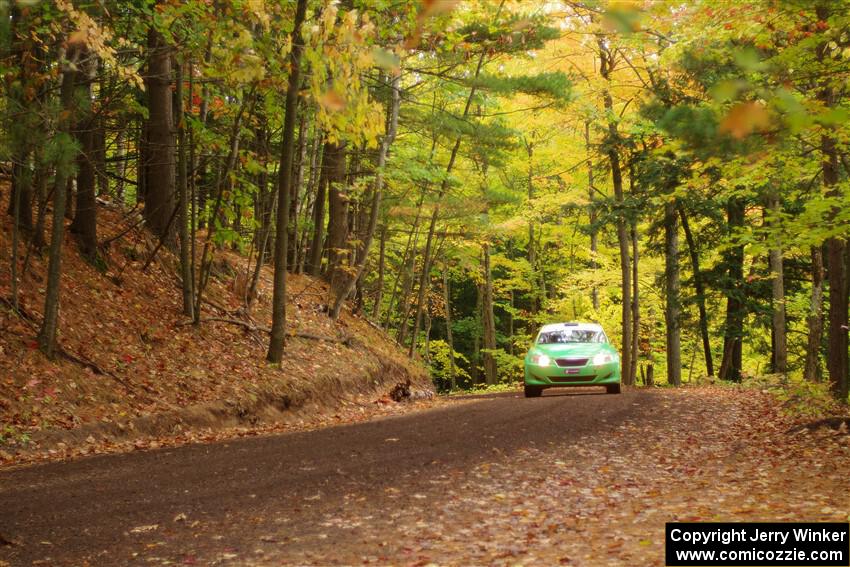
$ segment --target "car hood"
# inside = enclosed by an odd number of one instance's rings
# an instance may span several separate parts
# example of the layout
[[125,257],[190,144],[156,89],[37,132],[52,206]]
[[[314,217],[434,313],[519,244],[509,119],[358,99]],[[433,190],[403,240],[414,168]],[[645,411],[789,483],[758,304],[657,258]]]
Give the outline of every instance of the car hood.
[[566,356],[573,357],[591,357],[601,352],[607,352],[605,343],[567,343],[565,344],[541,344],[534,345],[531,350],[541,354],[545,354],[551,357],[562,357]]

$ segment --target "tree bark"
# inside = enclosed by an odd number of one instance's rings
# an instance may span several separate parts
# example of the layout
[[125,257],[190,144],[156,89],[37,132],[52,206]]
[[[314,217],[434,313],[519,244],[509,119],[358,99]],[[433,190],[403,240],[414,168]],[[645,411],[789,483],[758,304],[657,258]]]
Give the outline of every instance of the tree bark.
[[683,230],[686,237],[692,269],[695,292],[698,307],[700,332],[702,341],[704,358],[706,366],[707,376],[714,376],[713,360],[709,335],[703,278],[699,262],[699,253],[689,223],[685,210],[681,202],[677,200],[677,205]]
[[288,265],[291,272],[295,272],[295,267],[297,266],[298,246],[298,221],[299,195],[303,183],[306,159],[307,157],[307,130],[306,113],[302,111],[298,131],[298,158],[295,164],[293,174],[296,180],[292,184],[290,195],[291,195],[289,214],[288,245]]
[[[730,381],[740,381],[742,365],[742,350],[743,322],[745,314],[743,271],[744,253],[743,246],[736,244],[727,251],[725,256],[728,278],[726,286],[727,304],[726,319],[724,329],[724,340],[723,355],[719,372],[719,379]],[[728,235],[732,238],[739,227],[743,227],[745,210],[743,200],[733,197],[728,200],[727,205]]]
[[318,276],[322,270],[322,260],[324,252],[325,230],[324,220],[328,189],[333,184],[342,181],[344,174],[344,148],[337,143],[326,141],[323,151],[323,155],[313,213],[313,235],[310,250],[309,273],[314,276]]
[[386,245],[388,234],[388,228],[386,220],[382,227],[380,239],[378,266],[378,276],[376,284],[376,291],[372,308],[371,319],[376,322],[380,320],[381,305],[383,297],[383,292],[385,276],[386,250]]
[[[430,255],[432,237],[440,211],[441,202],[448,188],[450,179],[462,141],[462,135],[458,135],[453,146],[437,196],[437,202],[432,213],[431,223],[429,229],[429,235],[423,260],[423,269],[420,279],[420,286],[413,328],[413,338],[408,355],[412,356],[414,347],[421,323],[421,312],[422,300],[427,287],[428,277],[430,272],[432,259]],[[476,81],[480,75],[484,65],[486,51],[482,51],[479,57],[476,69],[472,78],[472,86],[466,100],[461,119],[467,119],[477,91]],[[499,12],[504,4],[504,0],[501,1]]]
[[[848,310],[850,298],[850,278],[847,257],[850,252],[844,239],[833,235],[826,242],[826,252],[827,276],[829,284],[829,304],[827,338],[827,367],[832,392],[839,401],[847,402],[848,394],[850,363],[848,359]],[[828,131],[821,136],[822,172],[822,182],[828,197],[838,198],[842,197],[842,190],[838,184],[838,154],[834,134]],[[819,100],[829,109],[837,104],[835,89],[832,83],[835,79],[827,74],[822,80],[818,94]],[[828,37],[818,45],[816,54],[818,62],[825,62],[829,57]],[[828,21],[831,14],[831,7],[828,3],[819,5],[816,9],[818,20]],[[831,220],[840,212],[836,206],[828,215]]]
[[[413,269],[419,234],[419,225],[421,218],[421,208],[424,200],[425,190],[423,189],[417,205],[415,218],[407,240],[397,272],[389,302],[384,318],[383,328],[389,330],[393,310],[396,304],[395,300],[401,283],[402,291],[398,305],[403,308],[407,300],[413,276]],[[399,345],[403,343],[402,331],[406,328],[407,320],[407,313],[404,309],[400,309],[402,316],[396,339]]]
[[347,249],[349,230],[349,213],[350,203],[346,183],[346,163],[345,150],[343,146],[339,146],[339,150],[329,165],[332,169],[332,176],[328,181],[328,215],[327,238],[328,261],[326,276],[333,290],[338,282],[338,278],[343,277],[346,269]]
[[480,365],[481,357],[482,319],[484,290],[482,284],[478,283],[476,286],[476,304],[474,314],[475,320],[473,340],[473,349],[471,361],[470,376],[473,384],[480,383],[481,368]]
[[307,185],[305,192],[305,197],[302,201],[302,208],[301,215],[304,219],[302,225],[304,228],[300,237],[300,244],[298,250],[297,269],[297,273],[304,273],[306,268],[308,251],[312,236],[311,231],[307,229],[308,224],[307,217],[313,218],[313,211],[317,197],[315,193],[320,176],[319,171],[321,164],[321,132],[316,122],[314,129],[312,144],[311,143],[309,174]]
[[184,315],[194,320],[194,287],[192,263],[194,259],[191,255],[190,244],[188,210],[188,169],[186,145],[186,119],[184,111],[183,76],[183,67],[182,62],[178,60],[177,65],[175,100],[176,100],[176,107],[178,142],[177,176],[178,206],[178,232],[180,243],[180,265],[182,298]]
[[[772,322],[773,340],[772,369],[774,373],[785,374],[787,370],[787,350],[786,317],[784,290],[783,248],[781,240],[778,234],[772,237],[774,245],[769,248],[769,261],[772,285],[772,303],[773,309]],[[775,225],[778,221],[778,217],[781,212],[781,203],[778,195],[769,195],[768,202],[768,208],[772,216],[771,225]]]
[[[17,3],[13,3],[9,12],[10,20],[10,42],[11,60],[17,68],[17,75],[10,71],[6,85],[6,113],[12,115],[19,113],[27,117],[23,120],[11,123],[7,132],[12,146],[12,173],[10,197],[7,212],[14,220],[17,235],[19,231],[29,236],[32,232],[33,227],[32,216],[32,180],[28,166],[32,146],[27,129],[33,113],[29,107],[32,103],[26,92],[26,87],[30,81],[31,72],[36,72],[27,22],[22,15],[21,6]],[[17,256],[17,247],[13,251],[13,256]]]
[[127,129],[121,128],[116,135],[115,146],[115,155],[116,159],[115,166],[115,174],[117,177],[115,191],[116,199],[119,205],[124,206],[124,190],[127,165],[125,157],[126,153]]
[[369,252],[374,235],[380,210],[384,178],[384,172],[390,148],[394,141],[397,132],[400,100],[400,73],[394,77],[392,84],[392,96],[389,113],[388,127],[380,148],[376,173],[372,193],[372,200],[368,222],[363,243],[357,252],[357,264],[354,270],[354,274],[350,276],[346,284],[341,287],[334,304],[331,316],[334,320],[338,319],[342,305],[363,273],[366,265]]
[[[237,164],[240,142],[242,119],[249,100],[253,98],[253,92],[246,89],[243,93],[241,102],[233,122],[229,137],[229,151],[223,167],[217,176],[216,187],[216,199],[209,213],[209,219],[216,219],[220,212],[225,192],[224,187],[230,177],[230,172],[235,170]],[[194,321],[196,325],[200,324],[203,294],[207,285],[212,263],[212,245],[216,232],[217,222],[209,222],[200,260],[200,267],[195,294]]]
[[665,233],[665,273],[666,295],[665,312],[666,334],[666,354],[668,383],[677,387],[681,385],[681,338],[680,323],[681,319],[680,296],[680,280],[678,259],[679,249],[678,226],[675,201],[665,203],[665,215],[664,219]]
[[[427,291],[430,277],[431,263],[431,253],[438,215],[438,207],[435,207],[431,217],[424,251],[422,257],[422,271],[420,272],[418,286],[414,315],[413,319],[414,323],[411,334],[411,340],[408,351],[408,355],[412,357],[415,350],[416,344],[421,323],[422,309]],[[402,324],[406,327],[406,315]]]
[[633,290],[632,313],[632,353],[630,374],[634,383],[636,379],[639,359],[640,335],[640,292],[638,283],[639,271],[639,241],[637,227],[637,223],[633,221],[631,229],[632,257],[632,272]]
[[[826,262],[829,287],[829,303],[827,337],[827,367],[832,392],[838,400],[846,402],[848,397],[848,328],[848,290],[847,243],[839,237],[830,237],[826,242]],[[823,135],[821,142],[823,157],[823,183],[831,197],[840,196],[841,190],[838,186],[837,155],[836,142],[831,136]],[[829,216],[834,217],[839,211],[833,210]]]
[[94,126],[94,117],[91,111],[91,99],[92,91],[91,84],[95,70],[94,56],[88,49],[81,49],[75,86],[75,94],[77,106],[77,121],[75,129],[75,136],[80,147],[80,152],[77,156],[77,173],[76,178],[77,204],[73,220],[70,226],[70,231],[77,236],[82,256],[92,263],[97,259],[97,237],[96,226],[97,220],[95,155],[96,151],[96,144]]
[[169,222],[175,207],[175,161],[174,156],[175,144],[173,128],[173,100],[171,88],[171,50],[166,44],[161,34],[156,29],[150,29],[148,35],[148,72],[145,80],[148,97],[147,145],[145,155],[146,160],[144,217],[152,232],[169,245],[173,245],[175,233],[174,223]]
[[496,330],[493,304],[494,300],[489,243],[484,243],[483,248],[483,266],[484,276],[482,306],[483,340],[483,360],[485,376],[485,380],[488,385],[496,384],[498,380],[498,370],[493,351],[497,349],[496,336]]
[[809,381],[820,381],[821,375],[820,355],[823,332],[823,285],[825,272],[822,246],[813,246],[810,251],[811,259],[812,287],[809,314],[807,318],[808,334],[804,373],[804,378]]
[[[537,270],[537,254],[535,238],[535,223],[529,218],[528,225],[528,246],[527,257],[532,274],[536,274]],[[534,196],[533,169],[534,144],[528,140],[526,146],[528,161],[527,186],[527,194],[529,206],[531,206]],[[539,312],[541,304],[539,290],[531,289],[531,300],[530,311],[533,316]]]
[[285,106],[285,114],[282,137],[278,189],[278,199],[276,217],[275,263],[274,272],[274,286],[272,306],[272,325],[267,360],[274,364],[280,364],[286,344],[286,331],[288,220],[292,180],[292,169],[298,90],[300,86],[300,60],[304,49],[301,28],[306,16],[307,0],[298,0],[297,4],[292,33],[292,46],[290,54],[290,69]]
[[[37,339],[40,348],[48,358],[54,358],[57,350],[57,336],[60,298],[61,261],[64,232],[64,214],[67,182],[76,156],[69,152],[69,154],[60,156],[56,166],[53,196],[54,194],[53,214],[43,321]],[[63,109],[58,122],[57,136],[67,139],[60,147],[72,147],[71,139],[72,119],[74,115],[74,83],[77,74],[73,64],[79,57],[78,48],[72,43],[66,56],[69,62],[63,65],[60,96],[61,105]]]
[[448,266],[446,263],[443,268],[443,287],[445,310],[446,334],[449,353],[449,372],[450,388],[453,392],[457,386],[456,381],[453,334],[451,310],[451,294],[449,285],[448,270]]
[[610,91],[610,74],[613,69],[614,56],[608,48],[605,39],[600,37],[598,41],[600,56],[600,74],[608,86],[603,93],[603,105],[609,116],[608,128],[607,151],[612,177],[612,183],[614,191],[615,202],[620,211],[617,217],[617,235],[619,247],[622,289],[622,319],[621,323],[622,345],[621,371],[623,384],[631,385],[635,382],[631,374],[632,362],[632,330],[631,323],[632,299],[629,242],[625,213],[622,209],[624,202],[622,171],[617,147],[619,135],[616,121],[613,117],[613,101]]
[[[591,158],[590,121],[585,121],[585,145],[588,156],[587,162],[588,192],[589,203],[588,208],[590,239],[590,267],[594,274],[598,267],[597,257],[598,251],[598,230],[596,226],[597,216],[595,201],[595,188],[594,181],[593,162]],[[592,303],[594,310],[599,310],[599,293],[598,288],[594,283],[591,290]]]

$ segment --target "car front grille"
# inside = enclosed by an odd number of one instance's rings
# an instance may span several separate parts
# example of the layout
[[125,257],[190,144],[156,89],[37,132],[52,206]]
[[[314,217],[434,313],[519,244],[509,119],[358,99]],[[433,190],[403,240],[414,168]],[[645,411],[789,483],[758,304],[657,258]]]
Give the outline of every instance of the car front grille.
[[588,358],[556,358],[556,364],[560,367],[579,367],[584,366],[588,363]]
[[550,381],[554,383],[560,383],[583,382],[590,382],[596,379],[595,375],[584,376],[574,375],[567,375],[563,376],[550,377]]

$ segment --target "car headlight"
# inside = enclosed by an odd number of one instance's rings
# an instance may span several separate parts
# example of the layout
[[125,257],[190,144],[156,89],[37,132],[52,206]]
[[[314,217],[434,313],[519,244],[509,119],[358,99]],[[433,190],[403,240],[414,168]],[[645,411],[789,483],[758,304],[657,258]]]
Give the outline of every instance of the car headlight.
[[593,366],[598,366],[602,365],[607,364],[613,361],[613,357],[611,354],[603,353],[599,353],[593,357],[592,362]]
[[539,366],[549,366],[551,363],[551,358],[545,354],[543,355],[536,355],[532,356],[532,362]]

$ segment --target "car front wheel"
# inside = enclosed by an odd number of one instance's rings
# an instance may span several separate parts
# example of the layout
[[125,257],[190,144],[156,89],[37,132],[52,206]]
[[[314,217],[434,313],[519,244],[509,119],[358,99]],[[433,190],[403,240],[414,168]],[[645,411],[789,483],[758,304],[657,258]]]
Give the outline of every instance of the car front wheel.
[[618,383],[617,384],[607,385],[606,388],[608,394],[620,394],[621,392],[621,385],[622,384]]
[[542,388],[537,386],[524,385],[524,393],[526,398],[540,397],[542,393]]

